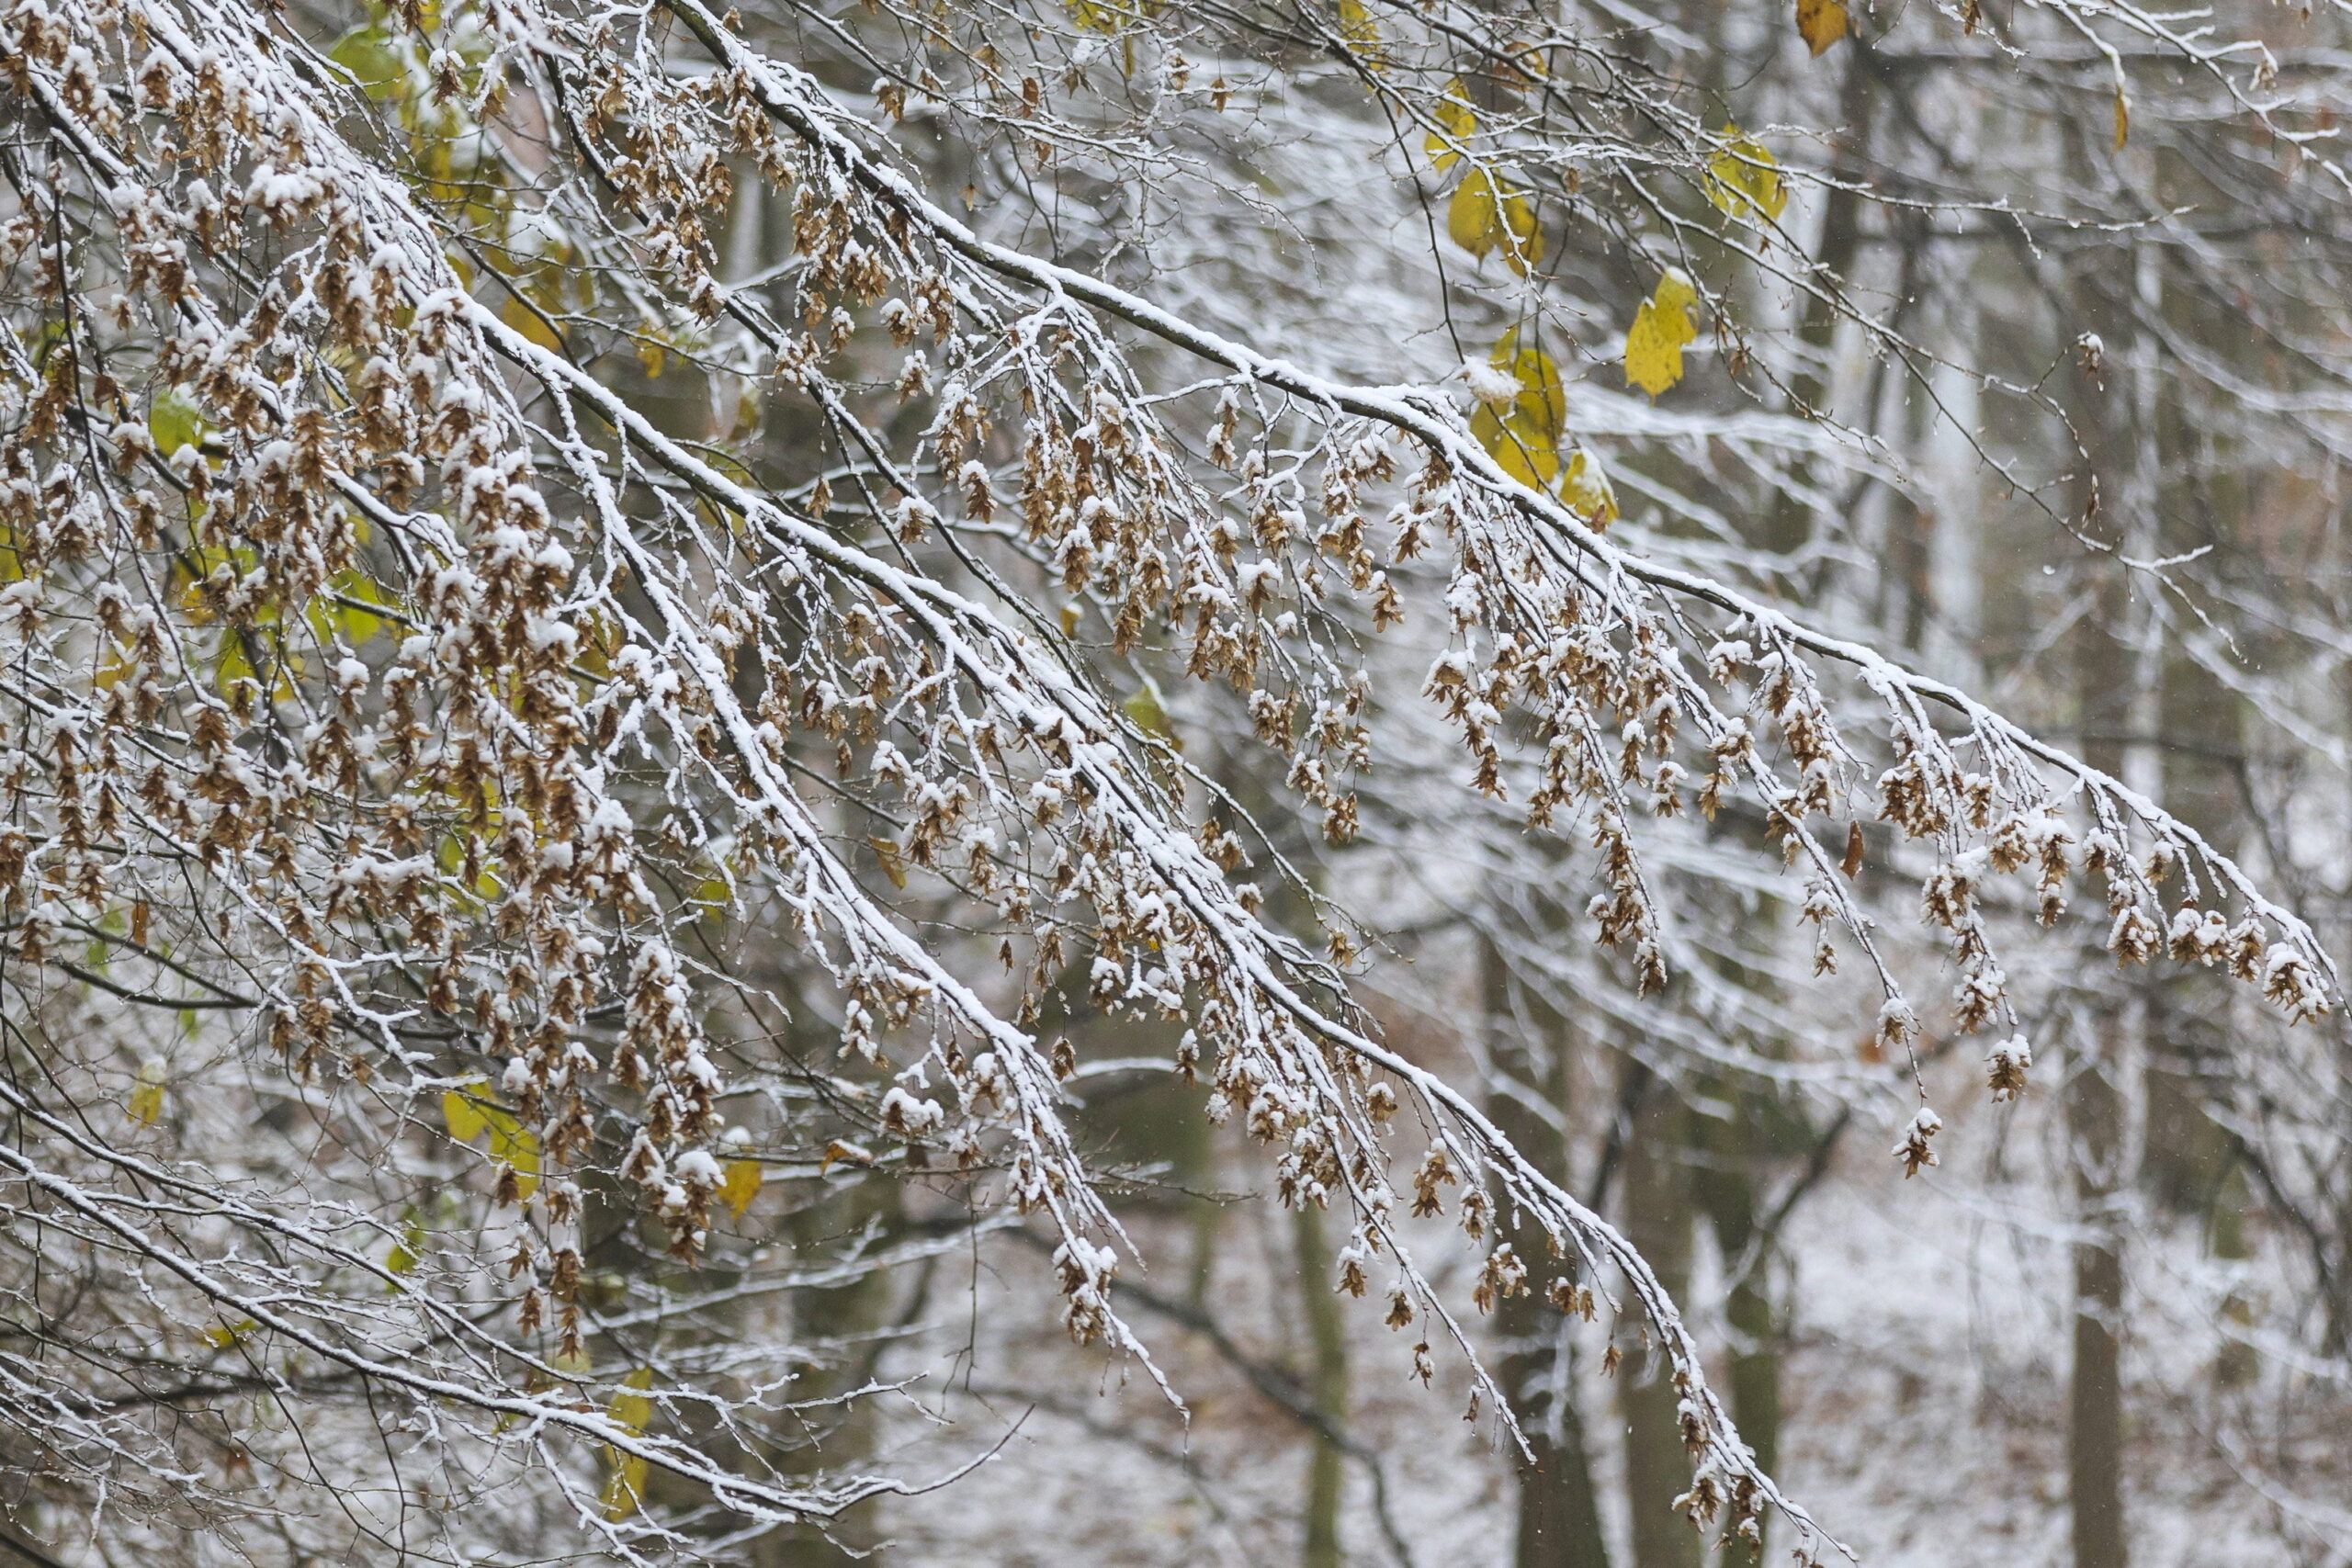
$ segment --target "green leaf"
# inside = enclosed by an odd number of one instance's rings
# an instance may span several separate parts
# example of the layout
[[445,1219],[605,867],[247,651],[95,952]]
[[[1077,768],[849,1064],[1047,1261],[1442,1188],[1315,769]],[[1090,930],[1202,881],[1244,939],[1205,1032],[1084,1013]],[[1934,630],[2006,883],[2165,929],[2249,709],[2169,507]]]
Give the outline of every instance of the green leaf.
[[148,423],[157,451],[167,458],[187,446],[200,445],[209,429],[197,404],[180,389],[175,387],[152,400]]
[[406,71],[399,41],[388,36],[380,26],[372,23],[354,28],[343,35],[329,50],[329,59],[348,72],[368,96],[378,101],[386,101],[405,84]]
[[1174,750],[1182,751],[1182,745],[1155,688],[1148,682],[1121,704],[1125,716],[1145,733],[1166,740]]

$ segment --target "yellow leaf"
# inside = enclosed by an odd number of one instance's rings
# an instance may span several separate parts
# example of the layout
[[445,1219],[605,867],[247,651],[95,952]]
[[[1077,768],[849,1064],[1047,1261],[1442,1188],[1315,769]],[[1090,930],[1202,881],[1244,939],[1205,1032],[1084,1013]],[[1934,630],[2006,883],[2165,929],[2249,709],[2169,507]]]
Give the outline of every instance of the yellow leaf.
[[1774,157],[1760,142],[1740,134],[1736,126],[1725,125],[1724,144],[1710,161],[1705,188],[1710,201],[1727,215],[1761,223],[1778,220],[1788,203]]
[[738,1219],[741,1217],[762,1187],[763,1177],[763,1168],[757,1160],[739,1158],[726,1163],[718,1193]]
[[254,1319],[245,1318],[233,1325],[217,1324],[203,1329],[203,1337],[209,1345],[217,1349],[228,1349],[244,1340],[258,1325]]
[[1072,0],[1069,9],[1072,21],[1082,29],[1108,34],[1117,34],[1135,25],[1149,20],[1159,14],[1162,0]]
[[130,1117],[144,1125],[153,1126],[158,1122],[164,1111],[167,1068],[163,1059],[151,1057],[141,1065],[135,1086],[127,1100],[126,1110]]
[[1337,10],[1340,35],[1351,51],[1376,70],[1385,68],[1378,27],[1363,0],[1338,0]]
[[311,601],[307,617],[311,627],[323,641],[338,632],[346,642],[358,647],[393,627],[394,622],[342,601],[392,608],[396,602],[387,590],[359,570],[345,568],[329,579],[325,592]]
[[608,1447],[607,1453],[610,1471],[600,1497],[605,1517],[611,1522],[625,1520],[636,1513],[647,1479],[648,1462],[639,1456],[626,1454]]
[[696,887],[693,901],[702,907],[704,919],[715,925],[723,924],[726,916],[733,902],[733,888],[723,876],[714,874],[704,879]]
[[481,1080],[476,1078],[464,1087],[445,1092],[442,1102],[446,1126],[451,1137],[458,1142],[469,1142],[482,1133],[487,1125],[476,1098]]
[[1182,750],[1182,742],[1177,735],[1155,689],[1147,683],[1122,703],[1122,711],[1140,729],[1146,733],[1164,739],[1179,751]]
[[1507,242],[1506,261],[1515,274],[1525,278],[1541,261],[1544,249],[1543,237],[1532,199],[1527,193],[1514,189],[1504,194],[1499,208]]
[[1532,197],[1485,168],[1474,166],[1457,187],[1448,209],[1448,235],[1462,248],[1479,258],[1498,248],[1504,250],[1507,263],[1516,274],[1525,277],[1543,254],[1542,236]]
[[1510,476],[1536,489],[1546,489],[1560,472],[1559,444],[1566,424],[1566,398],[1557,364],[1538,346],[1521,344],[1517,328],[1498,341],[1490,362],[1518,383],[1519,390],[1507,403],[1483,402],[1469,423],[1472,434]]
[[875,851],[882,869],[895,887],[903,888],[907,886],[908,876],[902,847],[893,840],[879,836],[869,836],[868,842]]
[[1613,488],[1597,456],[1580,446],[1571,454],[1561,488],[1562,499],[1599,531],[1602,531],[1620,515]]
[[1490,176],[1482,169],[1474,168],[1457,187],[1449,204],[1447,223],[1449,237],[1461,248],[1481,257],[1494,247],[1499,230],[1494,186]]
[[[606,1444],[605,1453],[609,1473],[599,1499],[606,1519],[616,1522],[636,1513],[644,1493],[649,1469],[647,1460]],[[608,1409],[609,1419],[631,1436],[640,1436],[652,1416],[653,1405],[644,1392],[651,1387],[652,1375],[650,1368],[638,1368],[626,1376],[621,1392],[615,1395]]]
[[1656,398],[1679,382],[1683,375],[1682,348],[1697,337],[1690,311],[1697,300],[1696,291],[1679,269],[1668,268],[1649,299],[1642,303],[1626,338],[1624,358],[1628,384],[1640,387]]
[[2129,100],[2119,85],[2114,90],[2113,102],[2113,148],[2119,152],[2123,150],[2128,140],[2130,122]]
[[820,1176],[830,1171],[831,1166],[838,1161],[863,1167],[871,1167],[874,1163],[874,1156],[861,1145],[839,1140],[830,1141],[820,1159]]
[[513,1113],[502,1107],[489,1107],[481,1114],[490,1134],[488,1148],[493,1159],[515,1172],[517,1198],[526,1201],[536,1190],[540,1171],[539,1144],[536,1132],[522,1126]]
[[418,1211],[413,1205],[403,1208],[401,1235],[387,1255],[385,1268],[394,1275],[407,1275],[417,1267],[426,1244],[425,1231]]
[[101,692],[110,691],[133,670],[134,664],[129,654],[118,645],[108,644],[105,657],[94,675],[94,685]]
[[622,645],[623,638],[618,627],[600,613],[589,611],[581,615],[577,624],[580,639],[574,662],[578,668],[599,679],[609,674],[611,659]]
[[489,1155],[496,1163],[515,1172],[517,1197],[526,1201],[536,1190],[540,1173],[540,1145],[536,1131],[522,1125],[513,1111],[492,1099],[485,1080],[476,1078],[443,1095],[443,1112],[451,1137],[463,1144],[487,1132]]
[[1440,128],[1424,135],[1424,150],[1435,168],[1442,171],[1462,158],[1461,145],[1476,132],[1477,119],[1467,99],[1467,92],[1459,76],[1448,83],[1445,94],[1431,108],[1431,117]]
[[241,633],[232,629],[222,633],[215,672],[215,686],[225,696],[233,695],[233,689],[241,681],[260,684],[260,672],[254,667],[248,650],[248,637],[265,642],[276,657],[264,660],[272,671],[271,694],[272,701],[288,700],[295,694],[290,677],[301,671],[299,657],[284,647],[283,640],[275,634]]
[[1796,0],[1795,15],[1798,30],[1814,56],[1817,57],[1847,34],[1849,24],[1848,9],[1838,0]]
[[616,1393],[608,1408],[608,1414],[613,1422],[632,1436],[641,1435],[650,1423],[653,1410],[653,1404],[645,1393],[651,1388],[653,1373],[650,1367],[640,1367],[631,1371],[623,1380],[620,1392]]

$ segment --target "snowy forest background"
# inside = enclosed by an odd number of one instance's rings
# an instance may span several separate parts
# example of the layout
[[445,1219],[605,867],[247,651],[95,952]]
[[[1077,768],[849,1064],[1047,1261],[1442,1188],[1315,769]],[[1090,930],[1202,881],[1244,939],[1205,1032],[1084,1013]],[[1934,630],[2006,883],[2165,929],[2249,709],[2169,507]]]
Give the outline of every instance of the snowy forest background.
[[[982,240],[1102,277],[1204,330],[1339,384],[1420,388],[1623,549],[1962,688],[2176,818],[2342,955],[2352,934],[2352,197],[2334,138],[2346,13],[2225,0],[2210,25],[2111,4],[1035,6],[753,0],[727,25],[828,93]],[[2083,888],[2039,931],[2032,891],[1986,885],[2014,1024],[1966,1032],[1943,998],[1982,976],[1918,918],[1943,852],[1898,833],[1868,803],[1826,810],[1826,844],[1920,1014],[1917,1034],[1881,1027],[1881,997],[1851,953],[1823,974],[1824,911],[1763,804],[1632,824],[1663,918],[1663,987],[1594,939],[1595,852],[1568,809],[1532,832],[1525,804],[1541,771],[1518,715],[1483,791],[1442,717],[1444,569],[1389,557],[1402,623],[1353,651],[1382,718],[1343,801],[1263,740],[1250,692],[1190,678],[1177,637],[1114,636],[1116,586],[1023,539],[1017,423],[973,446],[1002,513],[941,499],[936,536],[978,552],[1147,742],[1193,819],[1247,826],[1246,879],[1266,923],[1347,964],[1355,999],[1393,1051],[1467,1091],[1528,1161],[1612,1221],[1681,1306],[1757,1464],[1863,1562],[2078,1567],[2352,1564],[2352,1039],[2341,1009],[2297,1023],[2213,966],[2195,916],[2119,964],[2114,917]],[[775,1474],[896,1478],[827,1526],[729,1516],[707,1482],[582,1443],[510,1460],[511,1414],[458,1436],[287,1369],[254,1325],[55,1265],[42,1199],[10,1207],[0,1506],[40,1559],[64,1562],[668,1561],[909,1563],[1690,1565],[1743,1551],[1682,1517],[1693,1483],[1679,1400],[1639,1316],[1498,1289],[1450,1181],[1443,1217],[1398,1218],[1527,1446],[1500,1419],[1463,1350],[1332,1286],[1367,1259],[1342,1208],[1285,1201],[1245,1109],[1204,1114],[1214,1040],[1110,1006],[1083,951],[1025,998],[1077,1145],[1134,1244],[1107,1292],[1137,1346],[1076,1343],[1054,1303],[1065,1237],[1007,1205],[991,1170],[934,1158],[932,1089],[862,1055],[827,969],[720,838],[677,839],[662,900],[695,982],[695,1024],[727,1066],[698,1258],[670,1257],[662,1218],[582,1245],[585,1343],[548,1364],[650,1377],[582,1405],[635,1434],[693,1431],[757,1406]],[[480,111],[500,7],[363,12],[296,0],[270,25],[313,40],[344,93],[447,165],[411,177],[507,247],[465,275],[514,329],[585,364],[652,427],[849,537],[880,539],[885,511],[860,516],[861,456],[724,322],[637,299],[552,199],[482,216],[479,168],[550,165],[522,85]],[[507,1111],[444,1107],[474,1078],[419,1077],[421,1107],[321,1158],[334,1077],[272,1079],[236,1010],[191,1011],[127,1000],[95,945],[79,968],[0,970],[11,1074],[51,1076],[98,1137],[349,1205],[394,1277],[350,1287],[365,1312],[435,1247],[452,1298],[492,1310],[541,1158]],[[855,874],[996,1006],[1024,1006],[972,891],[910,855],[903,815],[812,782]],[[811,234],[790,189],[740,169],[698,212],[713,277],[786,324],[800,320]],[[910,369],[898,322],[845,310],[830,372],[888,441],[931,440],[985,354]],[[1686,366],[1657,396],[1627,384],[1628,326],[1651,307],[1662,266],[1682,269],[1702,303]],[[37,0],[8,13],[13,214],[42,212]],[[1128,350],[1167,419],[1207,443],[1232,404],[1166,341]],[[1591,72],[1682,116],[1652,163],[1584,100]],[[647,33],[634,59],[708,71],[704,42],[618,8],[593,25]],[[1534,1276],[1554,1249],[1504,1192],[1490,1219]],[[850,743],[793,729],[794,768],[850,778]],[[38,242],[12,252],[11,310],[39,314]],[[1504,168],[1484,228],[1455,194]],[[2031,1073],[2006,1085],[1999,1053],[2030,1041]],[[153,1450],[88,1434],[136,1418]]]

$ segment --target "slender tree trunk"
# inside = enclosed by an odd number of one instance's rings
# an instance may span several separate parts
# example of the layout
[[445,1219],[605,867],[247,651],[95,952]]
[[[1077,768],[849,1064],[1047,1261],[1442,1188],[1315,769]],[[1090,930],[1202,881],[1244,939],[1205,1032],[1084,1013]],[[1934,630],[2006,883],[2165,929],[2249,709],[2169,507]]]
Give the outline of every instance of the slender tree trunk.
[[[2124,1069],[2145,1011],[2136,998],[2120,1001],[2113,988],[2086,995],[2091,1016],[2077,1028],[2063,1096],[2075,1206],[2073,1359],[2069,1391],[2069,1482],[2074,1568],[2124,1568],[2127,1537],[2121,1494],[2124,1427],[2120,1371],[2123,1280],[2119,1195],[2123,1184]],[[2098,354],[2080,341],[2066,355],[2065,385],[2080,446],[2072,493],[2077,515],[2089,534],[2128,546],[2140,543],[2154,503],[2133,425],[2136,276],[2117,277],[2109,265],[2070,279],[2071,330],[2098,333]],[[2082,755],[2096,767],[2117,776],[2125,775],[2130,744],[2150,723],[2143,662],[2129,634],[2133,610],[2125,574],[2109,561],[2096,561],[2096,604],[2075,634],[2075,714]],[[2068,154],[2079,168],[2095,156],[2076,130]],[[2086,953],[2086,964],[2112,964],[2097,951]]]
[[[1725,1300],[1725,1316],[1734,1340],[1730,1370],[1730,1390],[1734,1421],[1767,1472],[1775,1467],[1781,1416],[1781,1332],[1770,1293],[1768,1258],[1759,1258],[1732,1286]],[[1756,1164],[1764,1152],[1760,1122],[1766,1111],[1759,1098],[1750,1094],[1734,1102],[1739,1117],[1735,1122],[1697,1118],[1710,1162],[1696,1177],[1699,1195],[1726,1268],[1740,1263],[1758,1240]]]
[[[1608,1558],[1573,1382],[1576,1372],[1569,1322],[1548,1298],[1548,1284],[1566,1269],[1539,1226],[1515,1221],[1506,1196],[1496,1194],[1503,1235],[1528,1269],[1529,1291],[1498,1304],[1495,1327],[1505,1349],[1497,1370],[1532,1456],[1520,1461],[1513,1568],[1607,1568]],[[1571,1026],[1510,984],[1504,964],[1490,942],[1481,942],[1480,955],[1489,1031],[1488,1066],[1496,1080],[1487,1097],[1487,1113],[1516,1147],[1547,1177],[1565,1184],[1570,1178],[1566,1114]]]
[[[757,1568],[844,1568],[865,1560],[881,1540],[876,1507],[864,1504],[824,1527],[787,1527],[762,1538],[752,1554]],[[807,1417],[812,1429],[794,1432],[788,1426],[800,1419],[788,1412],[778,1418],[786,1439],[805,1444],[786,1456],[782,1468],[788,1472],[842,1471],[872,1453],[876,1438],[876,1401],[856,1400],[837,1407],[814,1409]],[[853,1341],[885,1325],[894,1293],[893,1277],[886,1270],[841,1286],[800,1292],[794,1302],[798,1331],[809,1340]],[[802,1246],[842,1237],[877,1223],[887,1234],[900,1219],[904,1192],[896,1179],[867,1179],[791,1216],[785,1229]],[[839,1395],[862,1383],[870,1371],[864,1357],[833,1365],[809,1367],[795,1383],[790,1397],[803,1401]]]
[[[1646,1349],[1628,1356],[1621,1373],[1620,1397],[1627,1427],[1625,1474],[1635,1568],[1696,1568],[1702,1558],[1702,1538],[1671,1505],[1689,1486],[1690,1462],[1681,1442],[1679,1401],[1664,1355]],[[1688,1161],[1688,1112],[1669,1086],[1651,1079],[1645,1067],[1629,1061],[1626,1070],[1646,1080],[1632,1112],[1623,1179],[1625,1227],[1629,1239],[1648,1261],[1665,1290],[1679,1300],[1687,1296],[1691,1252],[1691,1187]]]
[[2120,1331],[2122,1320],[2123,1281],[2120,1240],[2114,1234],[2113,1202],[2123,1104],[2112,1078],[2109,1053],[2103,1050],[2078,1062],[2068,1087],[2066,1113],[2075,1164],[2075,1195],[2082,1236],[2074,1247],[2073,1368],[2069,1405],[2069,1471],[2075,1568],[2123,1568],[2126,1560],[2121,1487],[2122,1424]]
[[[1863,156],[1871,133],[1876,71],[1862,39],[1857,34],[1837,55],[1844,73],[1840,92],[1841,129],[1832,146],[1832,164],[1839,182],[1828,191],[1813,265],[1826,276],[1815,280],[1824,294],[1845,288],[1860,246],[1862,197],[1856,186],[1867,177]],[[1831,390],[1828,371],[1840,316],[1830,299],[1809,296],[1803,304],[1798,331],[1804,359],[1788,381],[1789,394],[1803,413],[1826,409]],[[1795,558],[1813,536],[1812,502],[1805,496],[1813,479],[1813,464],[1802,454],[1792,463],[1792,483],[1780,489],[1766,520],[1762,543],[1768,550]],[[1808,574],[1797,571],[1787,585],[1793,593],[1804,594]]]
[[[1311,1359],[1308,1384],[1312,1406],[1332,1430],[1342,1429],[1348,1417],[1349,1382],[1342,1306],[1333,1287],[1334,1260],[1325,1234],[1323,1212],[1305,1203],[1292,1216]],[[1344,1453],[1336,1444],[1318,1433],[1312,1440],[1306,1481],[1301,1561],[1304,1568],[1339,1568],[1343,1561],[1339,1526],[1344,1480]]]

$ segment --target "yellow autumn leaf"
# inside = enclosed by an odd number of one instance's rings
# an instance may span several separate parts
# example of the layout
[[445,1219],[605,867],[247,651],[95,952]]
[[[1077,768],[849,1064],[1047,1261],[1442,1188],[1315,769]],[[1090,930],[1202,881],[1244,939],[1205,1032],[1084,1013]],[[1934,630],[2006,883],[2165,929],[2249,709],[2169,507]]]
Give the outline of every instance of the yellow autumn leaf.
[[445,1122],[451,1138],[461,1143],[469,1142],[481,1134],[487,1124],[479,1107],[481,1101],[477,1099],[483,1080],[474,1079],[458,1089],[445,1091],[442,1101]]
[[607,1448],[609,1473],[599,1498],[605,1517],[611,1522],[625,1520],[637,1511],[647,1479],[649,1465],[643,1458]]
[[1779,220],[1787,204],[1787,194],[1782,186],[1776,159],[1761,143],[1740,133],[1735,124],[1724,127],[1724,141],[1709,163],[1705,189],[1710,201],[1728,216],[1762,223]]
[[1598,457],[1589,449],[1579,446],[1569,457],[1560,492],[1563,500],[1598,531],[1602,531],[1620,515],[1613,488]]
[[1628,383],[1658,396],[1679,381],[1683,375],[1682,348],[1697,337],[1690,311],[1699,299],[1688,277],[1677,268],[1668,268],[1650,299],[1641,303],[1625,342],[1624,360]]
[[1498,208],[1504,229],[1505,258],[1512,272],[1522,277],[1528,276],[1543,258],[1544,242],[1533,201],[1526,192],[1514,189],[1505,194]]
[[654,1405],[647,1394],[652,1384],[653,1371],[649,1367],[639,1367],[627,1374],[608,1407],[608,1415],[614,1423],[632,1436],[641,1435],[650,1421]]
[[534,310],[521,299],[509,295],[500,305],[500,318],[516,332],[538,346],[552,352],[562,353],[567,349],[564,341],[540,310]]
[[581,615],[574,626],[579,637],[574,662],[576,668],[599,680],[610,674],[610,660],[626,640],[619,627],[603,614],[591,610]]
[[209,1345],[217,1349],[227,1349],[240,1343],[252,1334],[258,1326],[256,1321],[249,1317],[233,1324],[216,1324],[203,1329],[203,1337]]
[[143,1062],[126,1104],[127,1112],[134,1120],[145,1125],[153,1126],[160,1121],[164,1110],[167,1070],[166,1065],[160,1057],[152,1057]]
[[1814,56],[1817,57],[1848,33],[1849,20],[1847,9],[1838,0],[1796,0],[1795,16],[1798,30]]
[[714,925],[721,924],[733,904],[734,894],[732,886],[722,875],[715,874],[705,878],[697,885],[692,901],[702,908],[704,919]]
[[1484,170],[1474,168],[1456,188],[1448,207],[1447,225],[1449,237],[1461,248],[1481,257],[1493,248],[1499,225],[1496,210],[1494,185]]
[[445,1092],[443,1101],[444,1119],[453,1139],[465,1144],[487,1132],[489,1154],[495,1162],[514,1171],[518,1198],[527,1200],[535,1190],[540,1175],[540,1147],[537,1133],[522,1125],[513,1112],[491,1097],[485,1080],[475,1078],[458,1089]]
[[903,848],[894,840],[874,834],[868,838],[869,844],[874,850],[883,872],[895,887],[903,889],[907,886],[908,876]]
[[[606,1519],[616,1522],[636,1513],[643,1495],[650,1467],[642,1457],[628,1454],[608,1444],[605,1450],[608,1474],[599,1500]],[[608,1406],[608,1415],[613,1423],[632,1437],[640,1436],[652,1418],[653,1405],[645,1392],[651,1387],[652,1374],[650,1368],[640,1367],[628,1373]]]
[[1444,96],[1432,107],[1430,114],[1439,128],[1425,134],[1424,150],[1434,168],[1443,171],[1464,156],[1459,148],[1476,131],[1477,119],[1467,99],[1467,90],[1458,76],[1449,82]]
[[495,1161],[513,1169],[516,1177],[516,1193],[519,1200],[527,1200],[537,1189],[540,1168],[539,1141],[535,1131],[522,1126],[513,1113],[502,1108],[492,1108],[483,1113],[489,1132],[489,1152]]
[[2130,122],[2129,100],[2120,84],[2113,92],[2113,148],[2119,152],[2124,149],[2128,140]]
[[388,1271],[396,1275],[407,1275],[417,1267],[426,1245],[426,1235],[420,1213],[412,1205],[403,1208],[401,1233],[387,1255],[385,1265]]
[[271,656],[263,660],[272,672],[270,696],[272,701],[290,700],[295,694],[291,677],[302,672],[300,655],[285,647],[283,639],[275,634],[245,633],[232,629],[223,632],[214,674],[215,688],[227,697],[241,682],[250,682],[258,686],[262,684],[260,671],[254,667],[249,647],[259,642]]
[[[193,623],[205,624],[212,620],[212,604],[205,586],[225,570],[228,581],[254,572],[260,561],[257,552],[247,547],[197,546],[174,558],[169,578],[179,607]],[[259,624],[268,624],[275,615],[266,612],[254,617]]]
[[763,1179],[763,1169],[756,1159],[738,1158],[726,1163],[718,1193],[740,1220],[761,1189]]
[[1376,70],[1385,68],[1379,28],[1364,0],[1338,0],[1337,10],[1340,35],[1351,51]]
[[1559,443],[1566,428],[1566,402],[1564,384],[1556,362],[1538,346],[1523,343],[1515,328],[1498,342],[1489,359],[1493,367],[1504,373],[1519,389],[1507,400],[1484,400],[1469,423],[1473,435],[1510,476],[1534,488],[1546,489],[1560,472]]
[[1122,702],[1122,710],[1127,718],[1145,733],[1163,739],[1180,752],[1182,749],[1182,743],[1162,705],[1158,692],[1148,683]]
[[322,641],[338,633],[353,646],[361,646],[393,627],[393,622],[354,604],[370,604],[390,609],[397,604],[391,593],[363,572],[346,568],[330,578],[323,592],[312,600],[306,615],[311,626]]
[[1542,235],[1531,196],[1483,166],[1473,166],[1457,187],[1448,209],[1448,234],[1459,247],[1480,258],[1499,248],[1512,270],[1524,277],[1543,257]]
[[94,685],[101,692],[109,692],[136,667],[128,652],[119,646],[108,643],[104,658],[93,676]]

